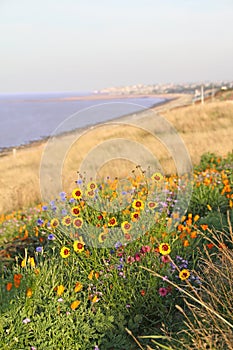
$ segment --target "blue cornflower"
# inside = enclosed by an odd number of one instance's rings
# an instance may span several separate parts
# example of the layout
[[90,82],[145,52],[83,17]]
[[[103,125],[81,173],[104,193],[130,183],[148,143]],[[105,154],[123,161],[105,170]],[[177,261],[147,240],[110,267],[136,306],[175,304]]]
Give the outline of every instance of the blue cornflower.
[[39,246],[40,247],[36,247],[36,252],[41,253],[43,249],[43,247]]
[[43,207],[42,205],[42,209],[43,211],[47,211],[48,210],[48,206],[44,205]]
[[66,209],[62,209],[62,214],[63,216],[67,215],[67,210]]
[[39,218],[37,221],[38,226],[39,225],[43,225],[44,221],[43,220]]
[[69,201],[69,203],[74,203],[75,201],[75,199],[74,198],[70,198]]
[[80,185],[80,183],[81,185],[83,181],[80,179],[75,182]]
[[121,247],[122,245],[122,244],[119,240],[115,245],[116,250],[117,249]]
[[118,271],[119,270],[123,269],[123,264],[119,264],[117,267]]
[[49,234],[48,236],[48,240],[54,240],[55,238],[53,234]]

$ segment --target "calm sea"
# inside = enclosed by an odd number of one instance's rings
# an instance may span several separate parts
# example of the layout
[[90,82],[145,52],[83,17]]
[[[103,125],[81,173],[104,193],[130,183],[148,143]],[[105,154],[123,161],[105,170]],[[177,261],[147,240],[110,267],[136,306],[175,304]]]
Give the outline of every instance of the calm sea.
[[[91,93],[72,93],[41,93],[19,94],[0,94],[0,152],[5,148],[28,144],[33,141],[40,140],[51,135],[69,131],[80,128],[100,123],[149,108],[166,100],[162,98],[146,97],[138,98],[134,97],[125,99],[118,98],[106,99],[102,98],[94,99],[85,99],[85,96],[92,95]],[[66,99],[72,97],[84,97],[78,100]]]

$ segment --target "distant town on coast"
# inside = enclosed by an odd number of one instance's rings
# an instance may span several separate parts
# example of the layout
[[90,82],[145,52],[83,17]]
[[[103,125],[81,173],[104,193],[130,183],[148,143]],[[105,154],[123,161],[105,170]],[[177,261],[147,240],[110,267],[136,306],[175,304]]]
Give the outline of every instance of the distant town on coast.
[[220,90],[228,90],[233,89],[233,81],[210,81],[206,82],[196,82],[174,83],[160,83],[147,85],[145,84],[139,84],[127,86],[116,87],[112,87],[99,90],[96,90],[95,93],[111,94],[115,95],[120,94],[118,95],[131,94],[172,94],[183,93],[192,94],[196,97],[201,96],[202,88],[205,92],[205,95],[210,95],[215,93]]

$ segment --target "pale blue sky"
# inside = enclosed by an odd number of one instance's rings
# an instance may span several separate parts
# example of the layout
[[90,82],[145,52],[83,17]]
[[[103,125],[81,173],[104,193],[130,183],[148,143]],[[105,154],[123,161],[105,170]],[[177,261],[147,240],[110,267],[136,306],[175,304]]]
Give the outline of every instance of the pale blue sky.
[[78,91],[99,89],[104,87],[128,85],[141,83],[148,84],[169,82],[233,80],[233,0],[69,0],[0,0],[0,92],[66,91]]

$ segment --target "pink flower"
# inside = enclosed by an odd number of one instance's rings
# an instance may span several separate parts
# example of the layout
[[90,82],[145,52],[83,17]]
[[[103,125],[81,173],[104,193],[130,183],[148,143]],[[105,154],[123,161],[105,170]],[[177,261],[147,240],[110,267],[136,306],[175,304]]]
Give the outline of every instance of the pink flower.
[[135,262],[135,258],[131,256],[130,255],[127,259],[128,264],[129,263],[131,263]]
[[170,262],[170,256],[168,255],[163,255],[161,258],[161,259],[163,263],[167,263]]
[[158,289],[160,290],[158,291],[161,297],[162,295],[163,297],[167,295],[168,292],[166,288],[162,287]]
[[140,261],[141,259],[139,252],[138,254],[137,252],[134,256],[134,257],[136,261]]
[[150,252],[151,248],[150,246],[146,245],[147,246],[142,246],[140,252],[141,254],[145,254],[149,252]]

